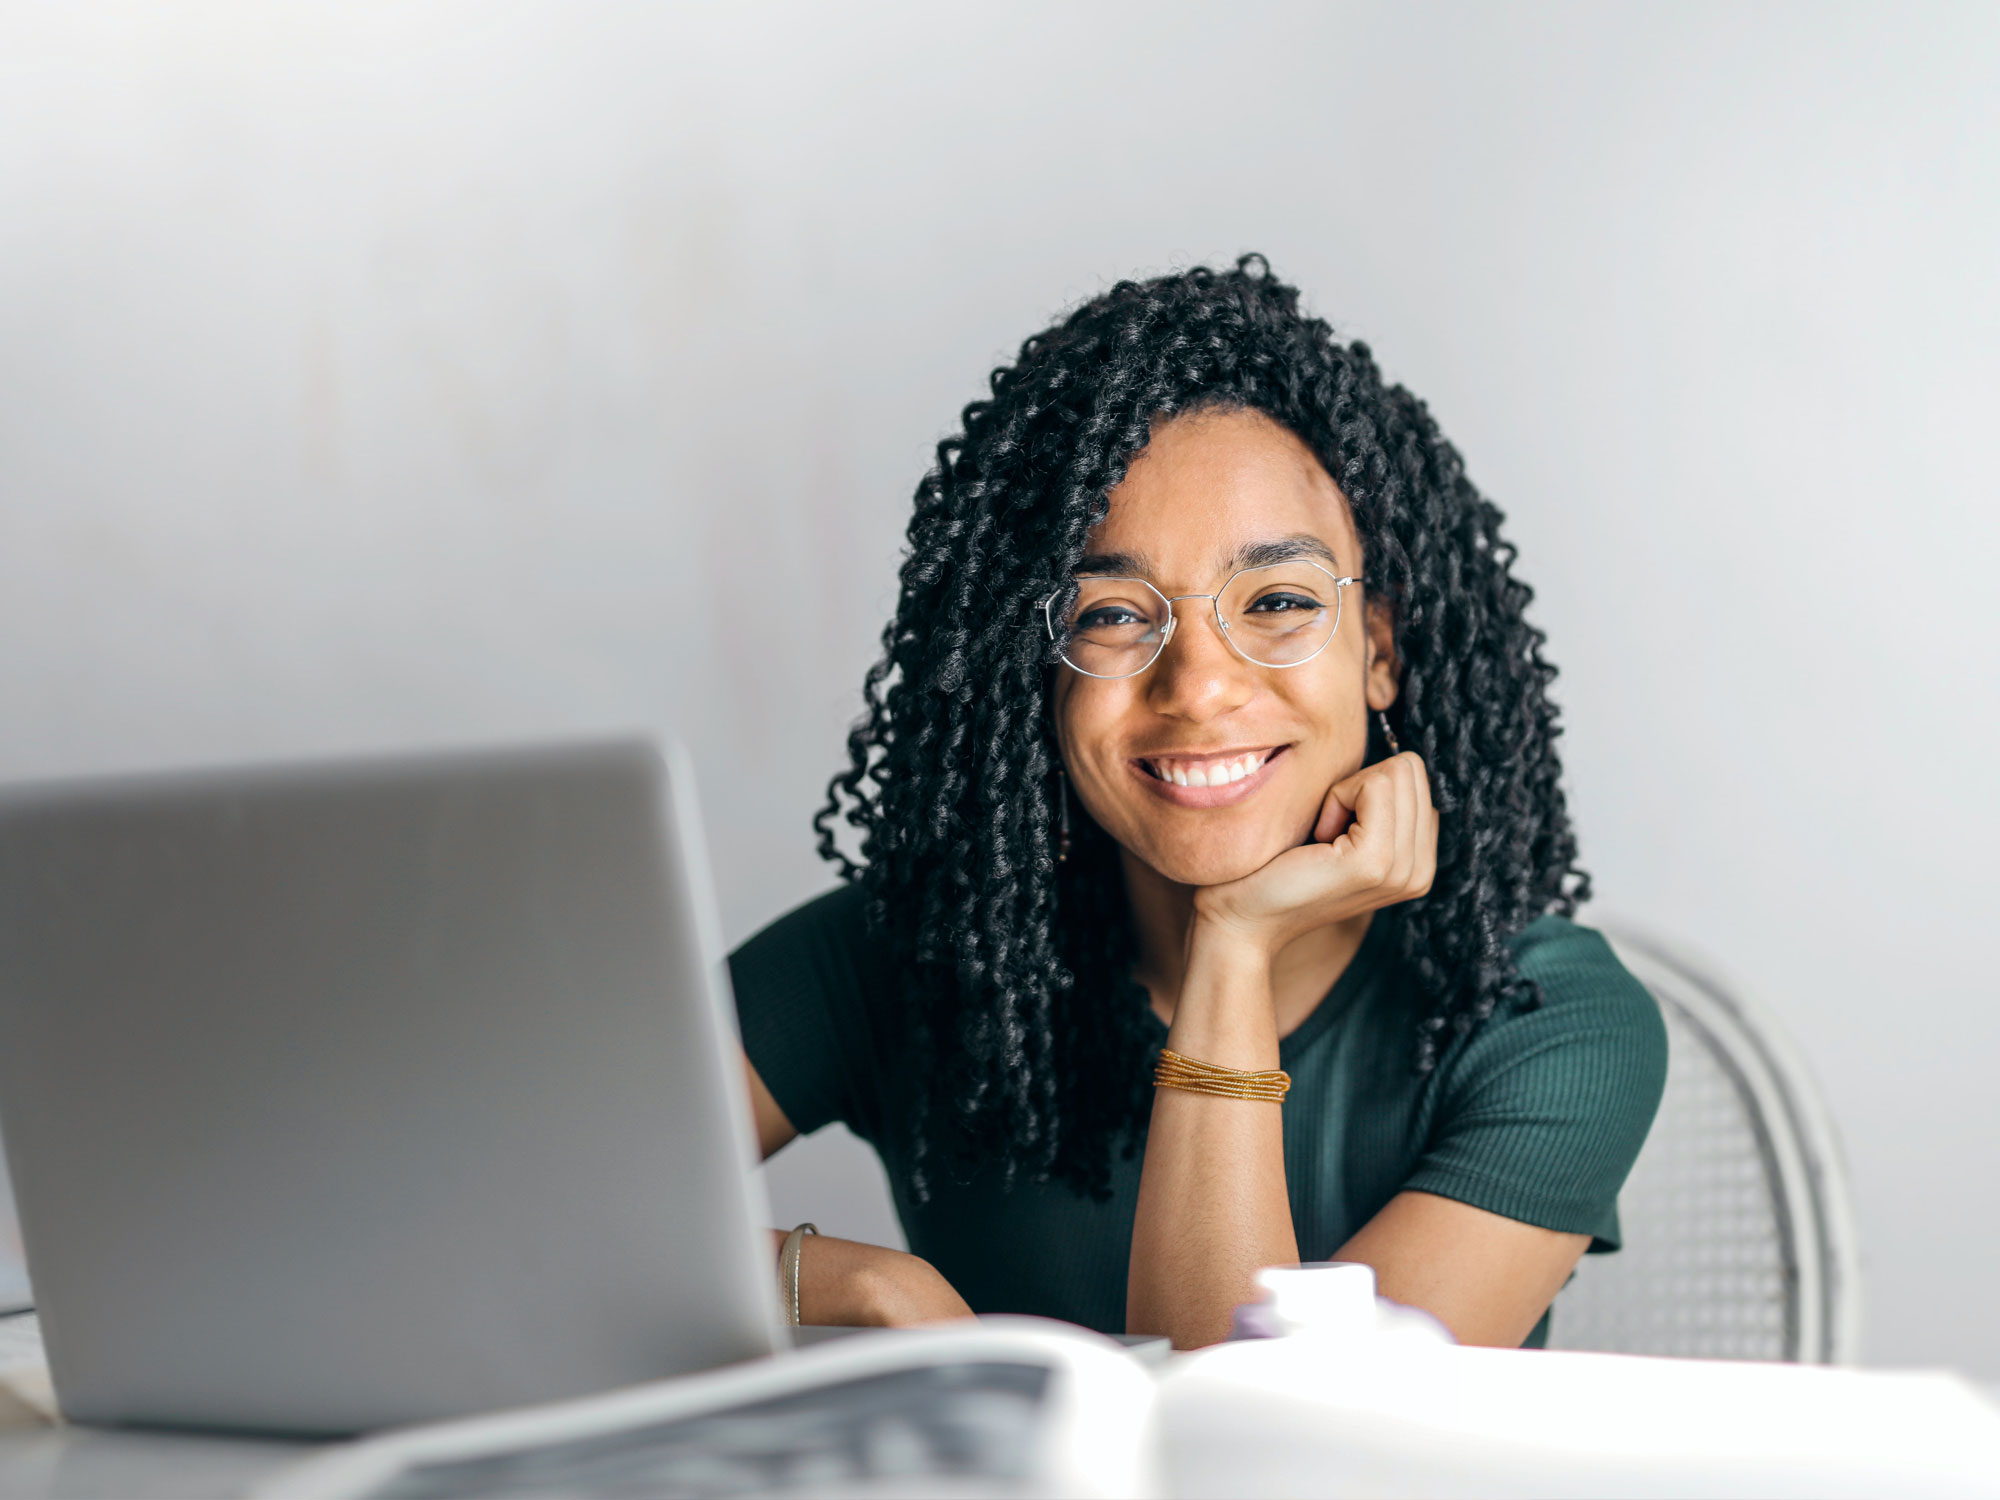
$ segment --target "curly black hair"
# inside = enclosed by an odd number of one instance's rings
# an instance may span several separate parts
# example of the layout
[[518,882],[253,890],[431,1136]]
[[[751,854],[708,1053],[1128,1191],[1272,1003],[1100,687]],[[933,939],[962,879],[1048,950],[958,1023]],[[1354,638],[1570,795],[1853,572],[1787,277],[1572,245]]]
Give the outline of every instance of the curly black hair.
[[[1070,858],[1058,861],[1059,761],[1049,721],[1054,658],[1034,607],[1066,583],[1109,499],[1159,420],[1205,408],[1257,410],[1289,429],[1314,452],[1347,498],[1364,548],[1364,585],[1391,608],[1402,687],[1391,717],[1398,741],[1424,756],[1440,818],[1437,873],[1429,895],[1398,909],[1398,942],[1429,1007],[1413,1018],[1412,1066],[1427,1071],[1451,1035],[1470,1031],[1510,995],[1536,1002],[1504,940],[1542,913],[1569,913],[1589,894],[1561,790],[1552,677],[1498,509],[1477,491],[1420,399],[1384,379],[1366,345],[1341,342],[1255,254],[1224,271],[1205,268],[1116,285],[1024,342],[1015,363],[992,371],[990,399],[971,402],[916,491],[898,608],[864,684],[865,713],[848,737],[849,760],[814,820],[821,854],[864,887],[869,922],[894,959],[914,1076],[928,1079],[905,1126],[909,1188],[921,1201],[942,1140],[954,1158],[1104,1194],[1114,1149],[1134,1150],[1149,1102],[1147,1002],[1132,979],[1133,941],[1115,846],[1077,807]],[[836,823],[860,830],[858,864],[838,848]]]

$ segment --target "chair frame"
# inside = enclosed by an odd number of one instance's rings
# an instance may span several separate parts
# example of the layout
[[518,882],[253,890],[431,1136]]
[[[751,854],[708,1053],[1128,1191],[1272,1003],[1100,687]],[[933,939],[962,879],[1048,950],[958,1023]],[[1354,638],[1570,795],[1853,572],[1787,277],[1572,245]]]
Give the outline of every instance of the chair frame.
[[1705,1040],[1751,1104],[1768,1177],[1777,1189],[1776,1213],[1792,1278],[1789,1339],[1792,1360],[1803,1363],[1853,1365],[1860,1357],[1863,1309],[1859,1243],[1838,1136],[1811,1074],[1776,1018],[1737,988],[1719,980],[1706,960],[1690,960],[1683,945],[1620,922],[1601,928],[1625,967]]

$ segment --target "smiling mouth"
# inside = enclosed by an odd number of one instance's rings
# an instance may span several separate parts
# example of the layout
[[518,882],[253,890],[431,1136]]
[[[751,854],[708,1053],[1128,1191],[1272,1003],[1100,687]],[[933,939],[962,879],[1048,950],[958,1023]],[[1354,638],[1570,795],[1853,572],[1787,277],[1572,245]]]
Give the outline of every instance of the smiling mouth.
[[1255,795],[1270,780],[1273,766],[1289,748],[1288,744],[1254,749],[1222,751],[1203,755],[1155,755],[1136,758],[1129,762],[1133,773],[1150,792],[1171,805],[1192,810],[1211,810],[1234,806]]
[[1262,749],[1205,756],[1160,756],[1139,758],[1138,764],[1156,780],[1184,787],[1219,787],[1242,781],[1254,776],[1273,758],[1287,747],[1278,746]]

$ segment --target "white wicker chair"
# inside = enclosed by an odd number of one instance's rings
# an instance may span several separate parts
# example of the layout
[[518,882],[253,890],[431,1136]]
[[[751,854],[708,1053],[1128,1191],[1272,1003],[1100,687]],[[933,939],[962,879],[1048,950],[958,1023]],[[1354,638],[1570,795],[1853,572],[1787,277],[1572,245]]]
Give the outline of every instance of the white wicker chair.
[[1624,1248],[1612,1256],[1588,1256],[1555,1302],[1549,1347],[1643,1354],[1850,1364],[1858,1357],[1861,1309],[1857,1242],[1838,1144],[1812,1079],[1770,1016],[1710,978],[1661,940],[1621,931],[1606,932],[1621,960],[1651,990],[1661,1007],[1669,1038],[1669,1074],[1658,1118],[1618,1200]]

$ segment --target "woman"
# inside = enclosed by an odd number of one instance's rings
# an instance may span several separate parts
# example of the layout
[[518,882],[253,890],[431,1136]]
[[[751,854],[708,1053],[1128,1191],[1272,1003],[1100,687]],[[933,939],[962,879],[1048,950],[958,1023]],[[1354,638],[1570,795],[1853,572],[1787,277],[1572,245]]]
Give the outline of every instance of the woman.
[[[1465,1343],[1541,1344],[1551,1300],[1585,1250],[1616,1248],[1615,1195],[1648,1130],[1664,1081],[1665,1039],[1655,1006],[1597,935],[1567,920],[1588,891],[1564,804],[1548,666],[1500,522],[1418,399],[1382,380],[1365,345],[1341,344],[1256,258],[1118,286],[1024,344],[918,488],[899,606],[865,686],[867,710],[816,826],[846,885],[784,917],[734,954],[732,969],[762,1150],[841,1119],[881,1153],[913,1254],[810,1237],[799,1248],[799,1306],[805,1323],[899,1323],[991,1311],[1036,1313],[1196,1346],[1224,1337],[1260,1266],[1317,1258],[1371,1263],[1384,1295],[1432,1311]],[[860,830],[858,864],[837,851],[834,822]]]

